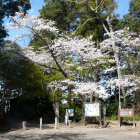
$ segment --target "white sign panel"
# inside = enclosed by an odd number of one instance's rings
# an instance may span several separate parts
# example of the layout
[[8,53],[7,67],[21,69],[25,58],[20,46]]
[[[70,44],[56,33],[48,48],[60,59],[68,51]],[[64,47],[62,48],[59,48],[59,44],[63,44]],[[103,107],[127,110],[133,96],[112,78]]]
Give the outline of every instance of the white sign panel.
[[86,103],[85,106],[85,117],[88,117],[99,116],[99,103],[95,103],[91,104]]
[[74,109],[72,108],[68,108],[69,109],[66,109],[67,114],[68,112],[68,116],[73,117],[74,115]]

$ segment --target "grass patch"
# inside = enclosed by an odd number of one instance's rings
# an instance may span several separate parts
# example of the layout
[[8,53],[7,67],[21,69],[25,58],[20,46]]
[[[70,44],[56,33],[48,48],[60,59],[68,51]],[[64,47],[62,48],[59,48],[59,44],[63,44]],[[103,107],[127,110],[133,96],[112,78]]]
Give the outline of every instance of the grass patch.
[[[113,115],[112,116],[108,116],[107,115],[106,120],[118,120],[118,116],[117,115]],[[133,117],[122,117],[124,121],[133,121]],[[137,121],[140,121],[140,115],[135,115],[134,119]]]

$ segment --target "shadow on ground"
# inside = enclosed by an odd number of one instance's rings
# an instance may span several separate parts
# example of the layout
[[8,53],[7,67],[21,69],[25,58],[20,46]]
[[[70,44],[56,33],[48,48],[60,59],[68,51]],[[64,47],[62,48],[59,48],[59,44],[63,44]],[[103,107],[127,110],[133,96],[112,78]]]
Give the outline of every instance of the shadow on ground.
[[[9,133],[7,132],[22,130],[22,121],[26,121],[26,126],[27,130],[38,128],[39,130],[40,127],[39,122],[40,124],[39,120],[30,120],[26,119],[26,120],[22,118],[20,118],[16,117],[18,118],[13,117],[15,118],[10,117],[9,119],[8,117],[8,122],[9,122],[7,126],[5,126],[7,127],[2,129],[1,128],[0,133]],[[49,125],[45,123],[46,124],[42,126],[42,129],[52,129],[55,128],[51,126],[53,125]]]
[[84,134],[79,134],[81,135],[77,134],[66,133],[62,133],[60,134],[32,134],[20,135],[16,134],[18,135],[14,135],[2,136],[1,135],[0,140],[81,140],[81,137],[84,137]]

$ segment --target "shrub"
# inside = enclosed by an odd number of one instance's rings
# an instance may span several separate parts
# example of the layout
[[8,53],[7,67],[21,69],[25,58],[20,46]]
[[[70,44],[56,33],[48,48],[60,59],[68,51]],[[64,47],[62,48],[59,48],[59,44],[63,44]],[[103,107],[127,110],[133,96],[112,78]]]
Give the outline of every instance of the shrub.
[[82,108],[76,107],[75,110],[75,121],[77,122],[81,120],[82,116]]
[[111,104],[107,104],[106,107],[106,116],[117,116],[118,114],[118,103],[113,103]]

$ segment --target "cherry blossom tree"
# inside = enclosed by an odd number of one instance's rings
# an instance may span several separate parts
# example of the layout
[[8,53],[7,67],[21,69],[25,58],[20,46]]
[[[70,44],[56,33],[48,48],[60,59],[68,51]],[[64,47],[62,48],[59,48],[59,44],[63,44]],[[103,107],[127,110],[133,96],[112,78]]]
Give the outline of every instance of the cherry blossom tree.
[[[113,27],[113,23],[115,16],[114,17],[114,12],[117,7],[117,3],[116,5],[115,1],[106,1],[109,3],[109,7],[111,5],[112,8],[103,7],[106,5],[106,4],[104,0],[100,1],[96,1],[96,4],[92,5],[92,3],[86,0],[84,1],[77,2],[79,3],[83,3],[90,11],[90,13],[93,13],[94,17],[92,18],[88,18],[83,25],[85,26],[86,23],[91,20],[94,20],[95,18],[99,20],[106,34],[105,40],[103,42],[107,44],[104,46],[107,46],[111,48],[110,53],[113,53],[114,57],[114,60],[116,64],[116,68],[114,70],[116,69],[117,71],[117,80],[118,78],[120,82],[117,83],[119,83],[118,87],[119,91],[119,101],[120,101],[120,93],[122,92],[123,96],[123,101],[125,106],[126,103],[125,98],[125,90],[123,86],[123,84],[121,84],[121,82],[123,78],[121,68],[122,67],[121,64],[120,56],[121,56],[120,50],[118,46],[119,45],[123,45],[128,46],[128,41],[130,44],[130,38],[132,35],[128,36],[130,37],[127,36],[123,33],[123,41],[120,39],[123,43],[121,44],[116,41],[116,38],[119,38],[119,37],[118,37],[120,33],[120,37],[121,37],[122,37],[122,32],[124,32],[124,30],[119,30],[118,33],[114,31],[116,31],[117,27]],[[102,12],[106,13],[108,11],[104,11],[105,9],[108,10],[107,9],[109,10],[109,14],[106,14],[103,19],[102,17]],[[121,106],[120,102],[119,103],[119,108],[121,108]],[[139,40],[137,37],[136,40],[132,43]],[[132,48],[133,45],[131,44],[130,48]],[[117,33],[118,35],[117,37],[116,34]],[[136,47],[136,44],[135,45]]]
[[[68,83],[67,81],[68,87],[68,89],[69,93],[67,94],[72,93],[69,90],[71,85],[72,85],[74,89],[72,91],[78,95],[83,99],[83,104],[84,102],[85,91],[91,93],[96,92],[101,93],[101,89],[100,92],[98,88],[100,84],[96,81],[95,83],[93,80],[89,80],[87,76],[88,76],[89,72],[86,74],[86,78],[83,79],[82,70],[86,68],[87,69],[101,65],[107,61],[109,60],[107,56],[103,55],[101,51],[102,50],[97,47],[95,47],[95,43],[93,41],[92,42],[90,37],[86,39],[86,38],[81,39],[75,38],[71,38],[65,35],[59,33],[58,29],[54,27],[55,23],[54,22],[48,21],[43,20],[38,17],[27,15],[23,17],[22,13],[18,12],[20,13],[16,13],[16,16],[12,17],[13,22],[9,24],[12,30],[13,29],[18,29],[22,32],[21,33],[20,35],[15,37],[13,41],[15,41],[22,38],[31,37],[35,35],[39,37],[42,41],[45,44],[39,48],[35,53],[34,48],[34,46],[29,46],[24,49],[22,54],[21,55],[29,59],[34,63],[44,67],[48,69],[53,70],[60,72],[63,76],[62,80],[65,79],[74,79],[76,80],[80,79],[80,85],[78,82],[74,84]],[[43,38],[41,35],[44,30],[53,34],[56,36],[62,36],[58,38],[56,38],[48,41],[48,38]],[[48,87],[52,89],[52,96],[55,95],[56,90],[58,89],[58,85],[60,85],[60,79],[56,81],[58,84],[54,86],[54,81],[48,84]],[[54,101],[54,110],[56,110],[56,105]],[[79,90],[81,86],[82,86],[82,90]],[[73,70],[72,67],[76,67]],[[22,24],[21,21],[21,16],[22,18]],[[103,94],[106,95],[105,91]],[[102,59],[105,58],[106,56],[106,59]],[[56,116],[58,116],[57,113]]]
[[[134,37],[134,33],[131,33],[126,27],[125,29],[113,32],[113,31],[109,33],[105,34],[110,37],[109,38],[105,40],[100,44],[101,46],[104,50],[113,51],[114,53],[114,59],[116,62],[116,66],[109,69],[106,71],[114,71],[116,69],[118,73],[118,77],[115,78],[117,79],[111,79],[115,82],[112,82],[112,84],[117,85],[119,88],[119,90],[122,89],[123,98],[124,102],[124,106],[126,104],[126,100],[125,99],[128,94],[130,94],[130,91],[127,91],[125,92],[124,88],[128,87],[132,87],[133,91],[137,90],[137,84],[138,86],[137,80],[138,82],[138,77],[135,77],[135,76],[131,74],[132,75],[122,75],[121,71],[126,68],[126,61],[122,59],[125,58],[129,59],[128,58],[128,54],[136,53],[133,48],[136,48],[138,46],[140,46],[140,41],[139,37]],[[137,57],[139,57],[139,52],[137,52]],[[135,49],[135,51],[139,51],[136,49]]]
[[[95,67],[102,66],[102,74],[113,70],[117,70],[118,76],[113,79],[110,83],[114,85],[114,83],[119,87],[119,91],[121,88],[123,92],[124,104],[125,102],[124,82],[128,84],[129,80],[122,80],[125,78],[122,76],[121,69],[126,65],[121,65],[120,58],[120,53],[123,49],[123,54],[127,53],[130,46],[137,46],[139,43],[139,38],[131,38],[132,36],[128,30],[124,30],[114,31],[111,25],[111,21],[110,16],[107,17],[107,21],[109,29],[103,24],[104,30],[105,28],[106,34],[105,33],[106,39],[97,46],[95,42],[91,41],[91,37],[81,39],[75,38],[71,38],[67,36],[63,33],[59,34],[59,30],[55,27],[55,23],[51,21],[47,20],[40,19],[39,16],[31,16],[28,14],[23,16],[22,12],[17,12],[15,16],[10,18],[14,21],[8,25],[10,25],[12,29],[18,29],[22,32],[20,35],[14,38],[14,40],[20,39],[28,36],[32,37],[36,35],[43,41],[44,45],[40,47],[38,51],[35,52],[33,46],[26,47],[24,50],[22,55],[26,56],[28,58],[33,62],[40,65],[45,67],[51,69],[58,71],[64,76],[64,79],[79,79],[75,76],[80,75],[81,70],[84,68],[90,69],[91,67]],[[78,82],[73,83],[74,87],[75,87],[74,92],[81,95],[86,92],[90,92],[94,91],[100,93],[101,93],[101,89],[99,92],[100,82],[97,81],[95,82],[85,78],[83,81],[81,79],[78,84]],[[43,38],[41,35],[44,30],[53,34],[58,37],[52,40],[48,40],[48,38]],[[105,63],[117,63],[113,68],[109,65],[104,66]],[[72,66],[76,66],[74,71],[70,69]],[[79,74],[73,74],[77,70]],[[113,52],[113,56],[110,56],[111,52]],[[126,76],[126,79],[130,78],[130,76]],[[132,87],[136,87],[135,86],[134,82]],[[117,80],[119,82],[116,82],[116,78]],[[94,12],[96,12],[93,8]],[[106,95],[105,91],[104,93]]]

